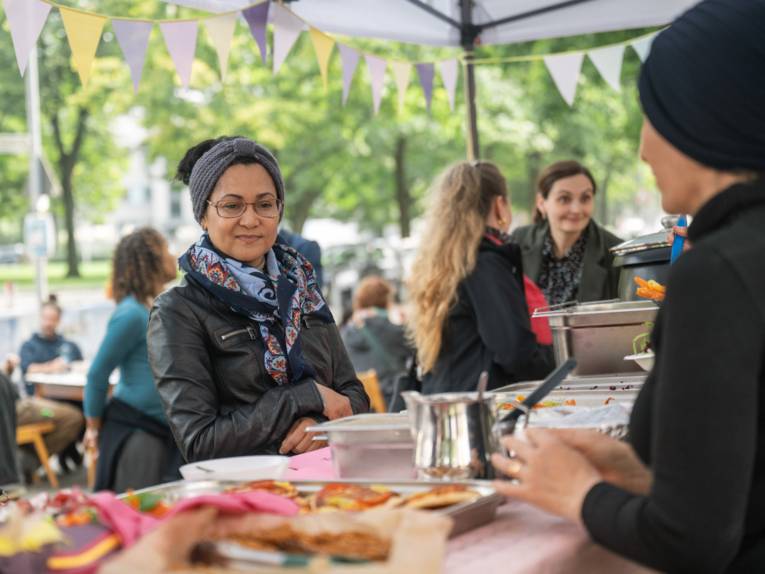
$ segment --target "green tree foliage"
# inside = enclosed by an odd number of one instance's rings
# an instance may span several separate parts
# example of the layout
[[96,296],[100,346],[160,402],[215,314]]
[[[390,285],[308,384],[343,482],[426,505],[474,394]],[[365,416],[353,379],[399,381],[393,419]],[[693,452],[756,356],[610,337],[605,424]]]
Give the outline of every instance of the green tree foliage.
[[[362,227],[379,234],[387,224],[396,223],[404,236],[411,231],[411,221],[421,212],[423,195],[435,176],[448,164],[465,157],[465,120],[461,80],[458,85],[456,110],[450,110],[438,73],[430,114],[413,68],[403,111],[398,109],[395,83],[389,70],[380,113],[373,114],[369,79],[363,57],[356,72],[347,105],[341,105],[342,69],[336,49],[331,60],[328,89],[324,91],[309,35],[303,34],[277,76],[271,73],[271,62],[262,63],[255,43],[243,22],[238,22],[225,83],[220,80],[217,56],[201,24],[190,89],[182,89],[158,27],[154,26],[140,90],[134,96],[126,63],[107,23],[89,86],[83,90],[70,64],[70,52],[58,12],[54,8],[40,40],[40,79],[43,105],[45,150],[66,190],[55,206],[65,222],[96,220],[124,193],[122,178],[126,166],[119,133],[112,132],[114,118],[131,110],[148,129],[147,149],[152,158],[166,158],[170,173],[188,147],[202,140],[224,134],[246,134],[275,150],[281,162],[287,185],[287,222],[298,232],[309,217],[325,216],[357,221]],[[571,156],[591,166],[600,184],[600,217],[608,221],[618,204],[628,202],[639,176],[637,153],[640,113],[634,86],[640,61],[628,48],[622,77],[624,89],[619,94],[609,88],[589,62],[585,62],[575,104],[570,109],[560,96],[542,62],[479,66],[477,73],[479,124],[483,157],[498,162],[507,175],[517,211],[529,211],[533,201],[533,183],[539,168],[551,161]],[[1,94],[0,131],[24,130],[23,80],[17,74],[7,22],[0,31]],[[476,57],[497,57],[586,48],[632,38],[640,30],[500,47],[480,47]],[[0,219],[17,221],[24,206],[25,157],[0,156]],[[151,0],[106,0],[77,6],[125,16],[163,18],[199,15]],[[348,40],[349,44],[389,59],[425,60],[446,59],[460,52],[384,42]],[[76,273],[76,255],[73,240],[69,246],[70,272]]]

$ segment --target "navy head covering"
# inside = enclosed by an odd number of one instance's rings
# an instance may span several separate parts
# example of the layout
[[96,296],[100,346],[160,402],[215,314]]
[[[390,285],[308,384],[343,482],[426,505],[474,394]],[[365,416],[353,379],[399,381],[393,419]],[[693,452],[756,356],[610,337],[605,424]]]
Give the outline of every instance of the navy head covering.
[[707,166],[722,170],[746,169],[765,173],[765,0],[704,0],[686,12],[655,38],[648,58],[642,68],[639,83],[640,98],[645,115],[660,134],[684,154]]

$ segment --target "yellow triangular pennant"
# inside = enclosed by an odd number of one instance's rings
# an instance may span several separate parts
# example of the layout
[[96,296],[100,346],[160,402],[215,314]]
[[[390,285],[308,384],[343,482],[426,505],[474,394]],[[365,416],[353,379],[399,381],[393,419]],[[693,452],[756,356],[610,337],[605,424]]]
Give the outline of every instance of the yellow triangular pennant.
[[406,93],[411,73],[412,66],[409,62],[394,61],[390,63],[398,91],[398,106],[399,112],[403,109]]
[[60,6],[60,10],[72,54],[74,65],[84,87],[88,82],[91,69],[103,28],[108,18],[100,16],[73,10]]
[[209,36],[215,48],[218,55],[221,76],[221,80],[225,82],[228,64],[228,59],[236,22],[239,13],[230,13],[208,19],[205,22]]
[[328,79],[328,67],[330,58],[335,42],[335,40],[315,28],[310,28],[310,34],[316,54],[322,77],[324,88],[327,89]]

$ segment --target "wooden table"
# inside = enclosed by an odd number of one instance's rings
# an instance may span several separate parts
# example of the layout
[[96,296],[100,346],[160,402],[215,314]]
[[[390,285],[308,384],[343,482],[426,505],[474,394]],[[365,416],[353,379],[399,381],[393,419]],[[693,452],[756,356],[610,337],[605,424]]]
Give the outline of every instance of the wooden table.
[[[60,400],[83,401],[85,385],[87,381],[87,371],[82,368],[63,373],[38,373],[28,374],[25,378],[26,382],[35,385],[35,395],[42,398]],[[110,377],[110,392],[119,380],[119,374],[116,370]]]

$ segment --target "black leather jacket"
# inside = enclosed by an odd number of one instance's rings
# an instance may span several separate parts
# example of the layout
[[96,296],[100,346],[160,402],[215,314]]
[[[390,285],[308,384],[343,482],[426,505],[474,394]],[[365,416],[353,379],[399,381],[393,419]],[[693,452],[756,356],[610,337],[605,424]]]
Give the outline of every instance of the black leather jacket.
[[306,415],[324,422],[322,399],[315,383],[323,384],[348,397],[355,414],[369,410],[369,400],[354,371],[335,324],[327,324],[309,315],[304,317],[301,338],[304,357],[315,369],[317,378],[279,386],[266,373],[263,362],[263,346],[255,323],[238,314],[200,287],[185,280],[156,298],[151,314],[148,332],[149,359],[170,426],[181,452],[188,462],[220,457],[275,453],[296,419]]

